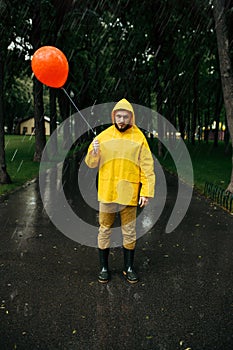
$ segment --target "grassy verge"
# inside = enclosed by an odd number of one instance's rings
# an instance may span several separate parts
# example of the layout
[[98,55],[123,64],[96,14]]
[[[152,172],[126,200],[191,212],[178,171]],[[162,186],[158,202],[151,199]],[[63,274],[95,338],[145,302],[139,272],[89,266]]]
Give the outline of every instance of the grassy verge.
[[10,135],[6,135],[5,142],[6,157],[7,167],[8,174],[11,176],[12,184],[4,185],[0,185],[0,195],[10,192],[26,183],[26,182],[35,178],[38,174],[39,167],[39,163],[33,162],[33,158],[35,145],[35,138],[28,136]]
[[[201,192],[205,191],[204,190],[205,182],[209,182],[219,186],[225,190],[230,181],[232,164],[231,156],[231,152],[225,153],[225,144],[220,141],[218,147],[214,147],[212,142],[207,143],[201,142],[202,143],[197,143],[194,146],[189,144],[186,145],[190,155],[192,162],[193,169],[194,175],[194,184],[195,188]],[[165,168],[171,172],[176,174],[176,168],[174,162],[169,154],[165,154],[165,157],[158,157],[160,164]],[[155,142],[152,146],[156,151],[157,148]]]
[[231,152],[225,153],[225,144],[222,142],[219,143],[218,147],[214,147],[212,142],[208,144],[203,143],[194,147],[188,146],[193,165],[194,173],[194,181],[195,185],[198,189],[203,190],[204,188],[205,182],[209,182],[219,186],[226,189],[230,181],[231,175],[232,165],[232,161]]
[[[189,151],[192,162],[194,174],[194,183],[196,188],[203,193],[205,182],[211,182],[225,189],[230,181],[231,169],[231,154],[225,154],[225,147],[224,143],[220,142],[218,147],[214,149],[212,141],[207,144],[203,142],[194,146],[188,144],[187,147]],[[26,182],[34,178],[38,175],[39,167],[38,163],[33,162],[34,149],[35,145],[35,141],[34,137],[13,135],[6,135],[6,149],[7,169],[13,183],[9,185],[0,185],[0,195],[9,192],[21,186]],[[161,158],[157,157],[161,165],[172,173],[176,173],[176,167],[171,157],[168,152],[164,157]],[[150,145],[155,155],[157,149],[156,140],[150,141]]]

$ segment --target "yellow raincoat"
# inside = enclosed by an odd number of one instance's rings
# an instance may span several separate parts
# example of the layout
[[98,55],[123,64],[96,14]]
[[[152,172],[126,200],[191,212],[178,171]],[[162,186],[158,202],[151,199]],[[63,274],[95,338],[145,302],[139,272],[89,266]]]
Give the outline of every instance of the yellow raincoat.
[[116,203],[126,205],[137,206],[138,202],[139,196],[152,197],[154,196],[155,177],[153,159],[146,138],[135,124],[135,117],[133,107],[126,99],[122,99],[115,106],[112,112],[112,121],[114,125],[114,111],[123,109],[132,112],[132,117],[131,122],[132,126],[125,131],[121,132],[113,125],[102,132],[97,136],[100,146],[100,152],[96,155],[93,151],[93,144],[90,145],[88,151],[85,161],[87,165],[91,168],[99,167],[98,188],[98,201],[105,203]]

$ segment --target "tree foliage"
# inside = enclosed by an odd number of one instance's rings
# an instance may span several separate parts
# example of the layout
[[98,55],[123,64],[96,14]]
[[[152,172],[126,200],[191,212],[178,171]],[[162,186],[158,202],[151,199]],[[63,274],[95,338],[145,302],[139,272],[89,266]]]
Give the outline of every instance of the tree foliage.
[[[15,0],[10,2],[1,0],[1,32],[2,36],[1,55],[4,66],[3,86],[4,90],[3,109],[8,111],[5,115],[5,123],[11,131],[15,119],[30,113],[38,113],[37,121],[46,110],[52,119],[51,132],[55,127],[57,118],[65,119],[72,111],[69,101],[60,90],[44,88],[37,86],[38,90],[34,90],[34,99],[40,97],[40,101],[35,100],[35,106],[42,105],[33,112],[32,85],[38,84],[31,80],[30,57],[38,46],[53,45],[62,50],[68,58],[70,69],[69,77],[65,86],[68,92],[73,94],[75,103],[82,109],[97,103],[116,101],[123,97],[127,98],[132,102],[156,109],[174,124],[184,138],[193,143],[202,136],[207,141],[214,120],[216,121],[215,136],[215,145],[217,145],[219,121],[225,123],[225,114],[220,74],[212,1],[192,0],[171,1],[167,0],[115,0],[110,2],[106,0],[96,1],[86,0],[81,2],[76,0],[41,0],[36,2],[29,0],[22,2]],[[226,19],[230,40],[230,52],[232,56],[232,1],[227,1]],[[42,124],[38,125],[42,139],[38,142],[41,146],[37,157],[39,160],[44,145]],[[49,94],[50,103],[43,98]]]

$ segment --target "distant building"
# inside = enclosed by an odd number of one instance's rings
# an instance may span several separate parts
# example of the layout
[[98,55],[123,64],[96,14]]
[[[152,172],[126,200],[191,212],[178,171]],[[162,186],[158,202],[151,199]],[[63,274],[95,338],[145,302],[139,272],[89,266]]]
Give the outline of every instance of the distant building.
[[[34,117],[30,117],[19,121],[19,128],[18,126],[19,134],[22,135],[31,135],[35,133],[35,122]],[[50,118],[45,116],[44,118],[45,124],[45,135],[50,135]]]

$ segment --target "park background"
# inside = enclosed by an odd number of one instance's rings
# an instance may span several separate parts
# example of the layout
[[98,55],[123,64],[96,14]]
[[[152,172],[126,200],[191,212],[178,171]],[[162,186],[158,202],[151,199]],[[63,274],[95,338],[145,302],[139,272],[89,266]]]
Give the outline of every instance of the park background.
[[[50,135],[56,129],[57,125],[74,113],[75,109],[61,89],[50,88],[40,83],[32,74],[31,61],[34,52],[42,46],[48,45],[55,46],[64,52],[69,62],[69,74],[65,88],[76,105],[81,109],[112,101],[117,101],[123,97],[127,98],[130,102],[140,104],[157,111],[173,124],[178,131],[178,136],[185,141],[193,162],[195,187],[203,193],[207,183],[212,183],[214,192],[218,188],[232,192],[232,145],[231,140],[232,118],[232,87],[231,83],[232,75],[231,67],[232,55],[232,1],[122,1],[65,1],[53,0],[22,3],[18,1],[7,2],[1,1],[0,29],[1,33],[0,64],[0,184],[0,194],[6,193],[35,177],[38,173],[40,159],[48,137],[48,127],[45,134],[45,118],[49,119]],[[165,168],[175,173],[175,166],[161,143],[157,141],[156,135],[166,138],[175,137],[161,127],[149,140],[151,148]],[[30,130],[24,129],[24,136],[16,136],[20,131],[20,124],[30,118],[34,119],[34,125]],[[72,134],[68,127],[64,133],[64,145]],[[86,139],[81,139],[79,143],[85,143]]]
[[[0,349],[81,350],[153,349],[164,350],[231,350],[233,342],[232,300],[233,264],[232,215],[202,195],[208,187],[219,197],[226,198],[226,191],[232,181],[232,82],[232,1],[216,0],[106,1],[42,0],[38,1],[0,0],[0,7],[0,194],[6,194],[0,198]],[[33,180],[38,174],[41,156],[49,135],[45,135],[45,117],[50,119],[50,132],[76,111],[61,89],[50,89],[36,80],[32,73],[31,58],[35,51],[43,45],[54,45],[64,52],[69,62],[70,69],[65,88],[80,110],[87,108],[94,111],[96,105],[117,101],[124,96],[131,102],[157,111],[177,128],[177,142],[183,139],[190,153],[194,169],[195,189],[187,214],[180,225],[171,234],[164,231],[177,196],[177,178],[165,170],[168,193],[164,210],[156,225],[138,241],[135,266],[140,278],[139,283],[131,287],[122,277],[122,249],[112,249],[110,256],[112,279],[105,287],[97,282],[98,264],[97,250],[70,240],[53,225],[41,201],[38,180]],[[156,137],[147,137],[153,152],[166,170],[176,173],[175,165],[166,148],[161,145]],[[68,153],[68,157],[83,157],[91,136],[86,133]],[[35,129],[29,130],[29,135],[18,135],[20,122],[29,118],[35,119]],[[175,141],[168,130],[154,130],[169,142]],[[65,149],[71,130],[66,128],[62,144]],[[58,182],[50,181],[47,193],[52,193]],[[75,182],[70,181],[71,193],[75,192]],[[69,176],[75,181],[74,166]],[[77,130],[81,129],[81,119],[77,119]]]

